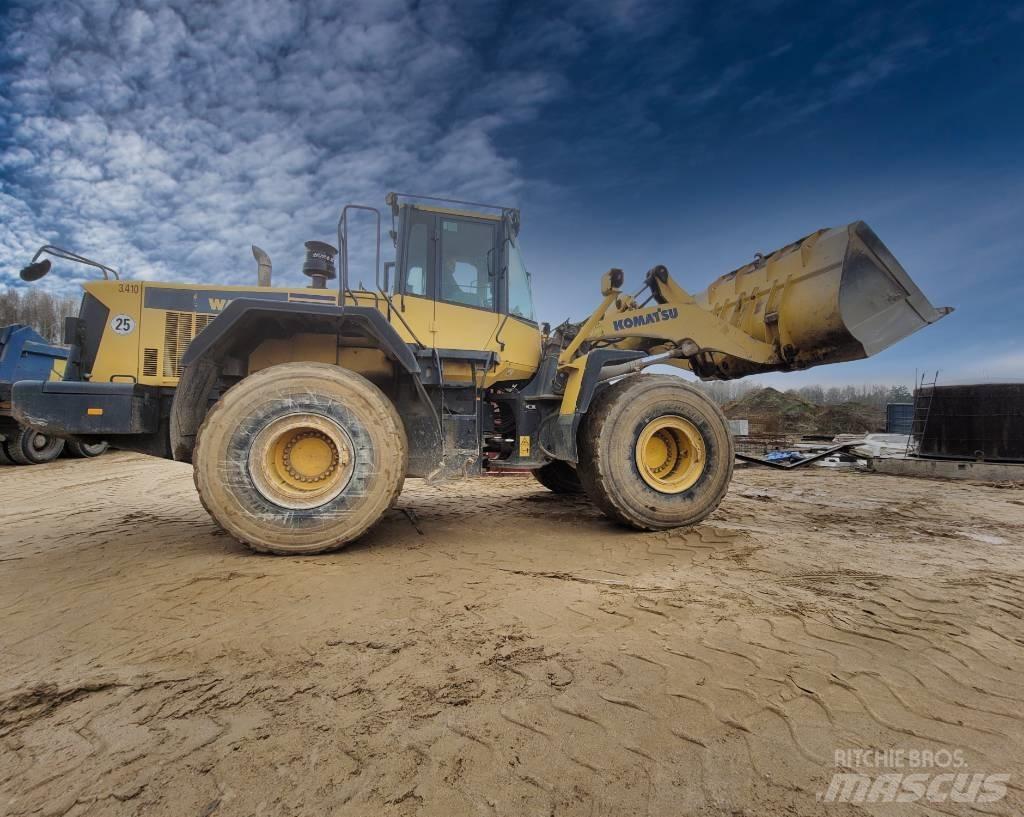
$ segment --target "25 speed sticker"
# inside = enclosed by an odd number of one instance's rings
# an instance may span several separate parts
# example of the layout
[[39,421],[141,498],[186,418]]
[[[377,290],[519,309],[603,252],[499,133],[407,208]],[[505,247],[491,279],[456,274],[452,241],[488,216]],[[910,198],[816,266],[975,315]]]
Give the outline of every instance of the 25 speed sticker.
[[124,314],[118,314],[111,320],[110,327],[116,334],[125,335],[131,334],[134,330],[136,325],[135,319],[131,316]]

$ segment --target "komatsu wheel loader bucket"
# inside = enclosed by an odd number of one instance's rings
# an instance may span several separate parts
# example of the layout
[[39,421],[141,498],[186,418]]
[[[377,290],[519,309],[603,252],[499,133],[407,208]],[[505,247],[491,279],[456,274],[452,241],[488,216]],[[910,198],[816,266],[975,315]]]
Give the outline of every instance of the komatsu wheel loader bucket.
[[759,364],[725,355],[716,355],[707,376],[729,379],[763,371],[801,368],[865,358],[875,354],[951,312],[950,307],[935,308],[879,238],[863,221],[857,221],[842,227],[822,230],[719,278],[695,298],[700,305],[758,340],[778,346],[782,360],[777,364]]
[[844,322],[851,335],[861,344],[865,357],[873,355],[943,317],[953,310],[947,307],[935,308],[875,233],[861,220],[848,226],[849,239],[839,299],[840,311]]

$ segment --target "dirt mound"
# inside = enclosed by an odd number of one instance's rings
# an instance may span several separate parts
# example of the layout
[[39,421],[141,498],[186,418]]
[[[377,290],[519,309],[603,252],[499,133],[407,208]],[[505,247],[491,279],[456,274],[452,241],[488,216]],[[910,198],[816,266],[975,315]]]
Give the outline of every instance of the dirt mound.
[[885,430],[885,420],[883,411],[862,403],[852,402],[821,407],[815,419],[816,425],[815,433],[821,434],[862,433],[882,432]]
[[770,387],[747,393],[740,399],[726,404],[722,408],[729,419],[748,419],[751,423],[751,431],[756,433],[777,432],[813,432],[820,407],[794,393],[784,393]]
[[865,404],[853,402],[823,406],[814,403],[793,392],[781,392],[769,386],[749,393],[742,398],[725,404],[723,410],[729,419],[749,419],[752,433],[772,433],[776,432],[818,434],[864,433],[884,430],[884,415],[880,410]]

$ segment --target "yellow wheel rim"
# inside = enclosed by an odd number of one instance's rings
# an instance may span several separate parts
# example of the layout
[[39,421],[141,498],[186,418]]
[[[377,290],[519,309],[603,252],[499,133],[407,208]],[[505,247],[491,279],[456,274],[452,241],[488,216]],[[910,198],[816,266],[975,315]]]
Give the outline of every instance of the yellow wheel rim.
[[306,509],[322,505],[339,495],[351,479],[354,457],[351,439],[342,427],[331,418],[310,414],[293,414],[276,419],[263,428],[255,437],[249,453],[248,462],[250,476],[258,492],[270,501],[285,508]]
[[677,416],[663,416],[650,421],[639,434],[635,450],[635,457],[639,472],[644,482],[660,493],[677,494],[691,488],[701,476],[706,466],[706,452],[703,438],[696,426],[688,420]]

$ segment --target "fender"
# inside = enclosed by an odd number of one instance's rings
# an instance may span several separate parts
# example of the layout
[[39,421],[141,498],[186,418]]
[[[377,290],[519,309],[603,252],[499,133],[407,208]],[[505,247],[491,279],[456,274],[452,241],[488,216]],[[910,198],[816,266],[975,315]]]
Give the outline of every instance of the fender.
[[606,384],[601,379],[602,369],[606,366],[627,362],[644,357],[645,353],[641,351],[613,349],[599,349],[589,352],[582,360],[582,372],[578,376],[578,391],[570,411],[562,413],[556,408],[543,422],[541,432],[541,444],[545,451],[556,459],[576,464],[578,460],[577,453],[577,435],[582,421],[589,409],[593,399]]
[[411,375],[418,377],[422,371],[413,352],[381,312],[371,307],[269,301],[251,298],[240,298],[233,301],[190,343],[182,360],[182,372],[173,400],[170,418],[170,446],[173,460],[190,462],[196,434],[207,412],[210,396],[216,385],[225,363],[230,359],[246,358],[264,339],[283,338],[300,333],[341,335],[372,340],[394,362]]

